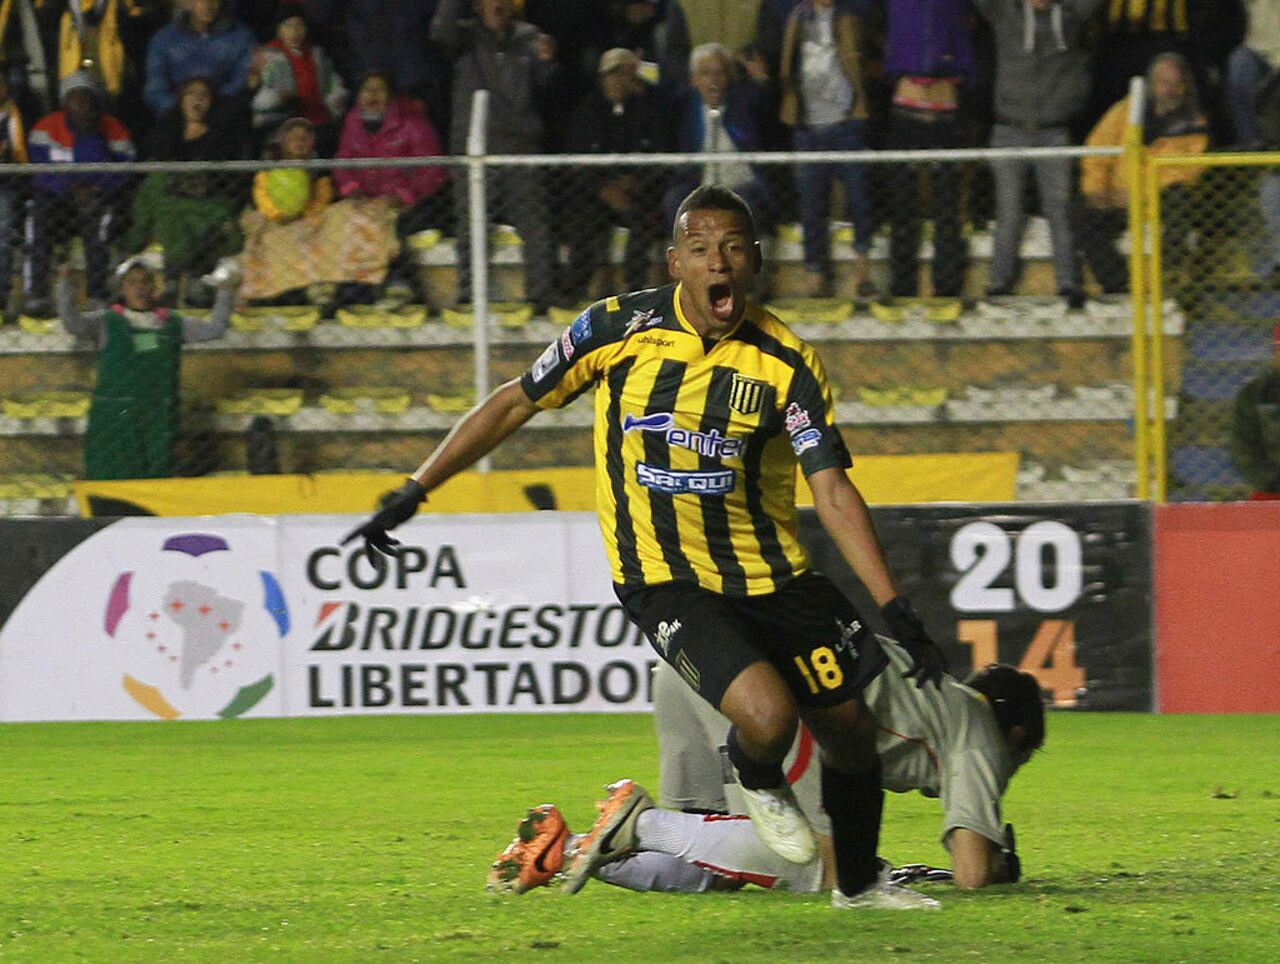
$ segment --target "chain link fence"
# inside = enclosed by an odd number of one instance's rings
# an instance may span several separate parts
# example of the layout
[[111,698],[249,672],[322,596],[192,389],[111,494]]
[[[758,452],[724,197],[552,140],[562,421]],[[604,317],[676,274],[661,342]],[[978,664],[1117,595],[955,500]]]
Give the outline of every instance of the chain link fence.
[[[522,371],[593,298],[667,282],[665,249],[675,206],[704,179],[729,183],[749,198],[758,213],[766,263],[757,296],[819,348],[834,385],[842,428],[853,453],[1019,452],[1019,499],[1121,499],[1135,495],[1132,317],[1126,279],[1104,275],[1128,250],[1124,230],[1103,231],[1076,205],[1042,204],[1046,169],[1074,184],[1082,157],[1120,152],[1073,150],[713,155],[482,157],[341,162],[93,165],[1,169],[8,287],[0,350],[0,512],[61,512],[71,479],[398,469],[415,464],[479,394]],[[1188,233],[1196,263],[1244,257],[1245,210],[1267,183],[1260,172],[1209,173]],[[494,468],[590,465],[589,402],[542,416],[493,455]],[[1212,274],[1178,270],[1159,320],[1175,345],[1189,316],[1249,328],[1225,315]],[[1187,392],[1191,372],[1170,367],[1178,447],[1222,427],[1220,410]],[[102,310],[132,296],[130,276],[145,278],[152,299],[123,314]],[[396,188],[426,170],[431,189],[407,204]]]
[[1280,303],[1280,154],[1244,154],[1151,159],[1148,198],[1153,236],[1160,240],[1150,267],[1165,308],[1174,306],[1184,319],[1184,337],[1164,346],[1165,371],[1153,373],[1177,399],[1177,410],[1155,463],[1166,468],[1165,492],[1174,501],[1217,501],[1244,498],[1261,485],[1249,483],[1247,457],[1233,447],[1235,402],[1245,384],[1265,372],[1275,355],[1274,336]]

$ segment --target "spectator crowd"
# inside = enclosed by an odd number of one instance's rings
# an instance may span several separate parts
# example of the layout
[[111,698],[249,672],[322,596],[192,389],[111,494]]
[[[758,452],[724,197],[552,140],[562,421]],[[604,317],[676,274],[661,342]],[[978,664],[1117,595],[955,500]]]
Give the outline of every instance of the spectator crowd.
[[[489,91],[488,150],[503,154],[683,152],[708,154],[706,162],[661,172],[644,166],[582,167],[552,179],[536,168],[490,170],[490,211],[522,236],[528,298],[539,308],[582,300],[612,224],[629,229],[623,264],[628,287],[652,282],[649,255],[683,194],[701,182],[730,185],[752,203],[765,227],[787,219],[803,225],[804,294],[828,294],[832,283],[828,222],[837,185],[850,232],[857,291],[875,295],[866,259],[878,224],[889,229],[888,299],[920,294],[919,254],[926,219],[933,223],[932,293],[960,295],[966,268],[965,218],[995,221],[991,296],[1015,290],[1030,173],[1050,228],[1057,291],[1075,307],[1082,301],[1080,236],[1112,238],[1123,228],[1124,172],[1099,158],[1075,171],[1068,160],[998,160],[990,166],[992,204],[968,203],[958,164],[915,165],[909,175],[864,164],[751,165],[737,156],[746,151],[1045,147],[1119,142],[1129,76],[1149,75],[1147,139],[1180,150],[1267,145],[1253,106],[1271,96],[1280,55],[1279,0],[0,0],[0,158],[9,163],[423,157],[465,154],[474,92]],[[393,297],[422,300],[403,241],[432,227],[459,238],[459,300],[470,301],[466,189],[443,167],[342,169],[229,182],[195,166],[184,173],[0,176],[0,279],[12,280],[15,248],[24,239],[23,312],[50,312],[53,247],[71,235],[82,239],[87,296],[105,300],[112,262],[155,246],[164,249],[165,298],[207,308],[216,294],[203,280],[221,256],[243,253],[249,297],[336,301]],[[1089,267],[1107,292],[1124,288],[1124,268],[1094,243]],[[278,253],[300,249],[325,269],[284,277]]]

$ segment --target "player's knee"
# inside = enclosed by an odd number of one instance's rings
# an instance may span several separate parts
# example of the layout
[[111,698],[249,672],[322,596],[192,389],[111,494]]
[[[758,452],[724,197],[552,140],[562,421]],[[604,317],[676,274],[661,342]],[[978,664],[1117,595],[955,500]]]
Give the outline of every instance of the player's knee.
[[763,753],[770,758],[781,759],[790,747],[798,726],[798,712],[794,700],[780,677],[767,664],[759,663],[749,668],[737,677],[726,692],[718,709],[736,726],[741,741],[758,755]]
[[738,732],[740,741],[759,751],[764,751],[768,758],[782,759],[790,748],[795,736],[798,720],[794,708],[784,704],[763,704],[743,708],[731,718]]

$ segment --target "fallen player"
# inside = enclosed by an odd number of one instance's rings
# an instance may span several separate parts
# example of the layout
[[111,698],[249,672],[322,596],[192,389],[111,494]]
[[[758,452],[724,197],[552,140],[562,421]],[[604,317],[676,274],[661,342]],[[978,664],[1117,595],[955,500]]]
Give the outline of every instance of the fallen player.
[[[803,893],[830,890],[835,875],[828,838],[819,837],[820,856],[802,866],[781,858],[761,843],[746,815],[712,815],[684,813],[657,808],[647,792],[632,780],[624,779],[608,787],[608,797],[596,805],[601,813],[590,834],[572,834],[559,807],[546,803],[530,809],[517,825],[517,835],[495,860],[486,885],[494,893],[520,894],[560,878],[562,891],[574,893],[590,878],[632,890],[691,893],[720,890],[736,890],[748,884]],[[915,863],[896,868],[881,860],[882,876],[893,885],[952,880],[952,871]],[[571,878],[564,871],[581,851],[594,848],[597,854],[621,854]]]
[[[694,891],[740,886],[746,882],[803,892],[830,888],[832,875],[828,823],[820,805],[820,785],[811,742],[802,730],[784,765],[801,808],[819,840],[819,855],[804,865],[782,860],[761,844],[742,813],[746,811],[721,757],[728,721],[690,694],[665,664],[659,664],[655,681],[655,716],[660,742],[663,803],[674,809],[658,809],[649,795],[630,780],[613,784],[591,831],[577,839],[570,834],[559,811],[548,805],[532,809],[520,823],[518,836],[498,858],[490,875],[490,888],[518,893],[562,875],[564,891],[575,892],[591,877],[639,890]],[[1019,879],[1020,870],[1010,826],[1001,822],[1000,801],[1010,777],[1044,742],[1044,712],[1040,687],[1033,676],[1008,666],[992,665],[962,684],[947,677],[940,688],[918,688],[900,673],[884,672],[866,688],[867,704],[878,724],[883,788],[898,792],[916,790],[940,800],[943,810],[942,840],[952,857],[955,884],[966,890]],[[878,637],[893,667],[910,668],[910,656],[892,640]],[[887,880],[891,869],[882,861],[880,874]]]

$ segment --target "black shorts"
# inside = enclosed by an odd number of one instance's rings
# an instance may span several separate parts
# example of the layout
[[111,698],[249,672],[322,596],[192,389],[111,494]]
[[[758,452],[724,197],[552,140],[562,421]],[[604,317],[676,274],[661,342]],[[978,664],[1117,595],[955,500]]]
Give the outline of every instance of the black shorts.
[[836,705],[858,695],[887,663],[874,634],[868,630],[851,602],[824,576],[810,572],[791,580],[775,593],[753,596],[724,596],[691,583],[676,582],[637,588],[615,586],[615,591],[633,622],[645,632],[653,648],[711,705],[718,708],[729,685],[749,664],[766,660],[782,675],[800,707],[821,708]]

